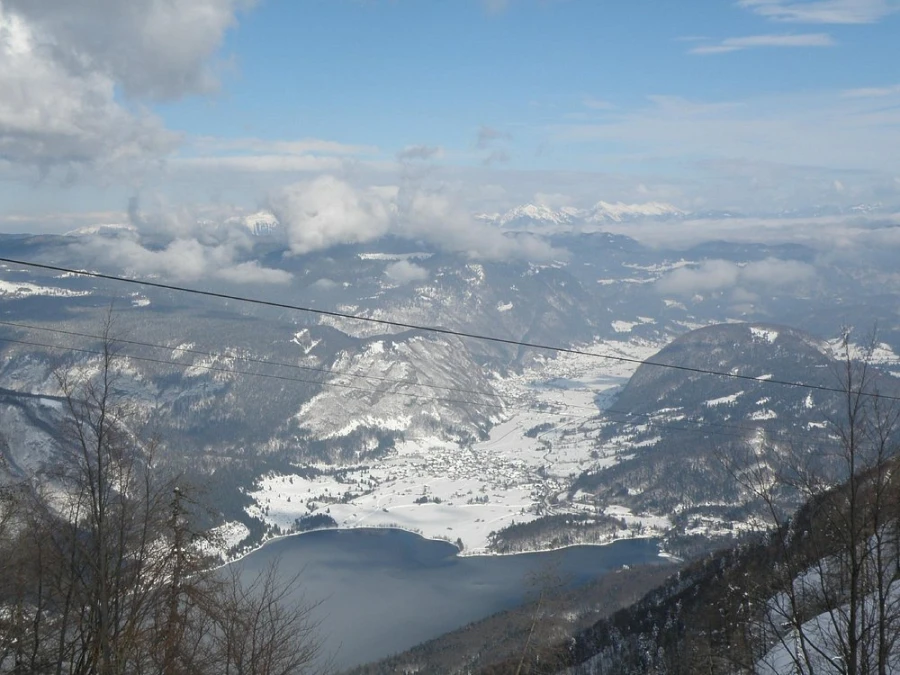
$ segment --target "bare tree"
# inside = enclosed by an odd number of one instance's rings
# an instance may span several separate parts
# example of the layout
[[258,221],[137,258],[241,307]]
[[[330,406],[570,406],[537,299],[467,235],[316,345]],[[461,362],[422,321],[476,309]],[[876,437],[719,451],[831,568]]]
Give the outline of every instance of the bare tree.
[[215,672],[227,674],[282,675],[311,671],[314,663],[320,669],[328,669],[321,661],[323,654],[320,641],[317,637],[319,622],[312,617],[317,604],[306,602],[299,594],[300,576],[296,575],[285,582],[276,560],[261,572],[248,584],[242,583],[242,572],[240,566],[232,565],[224,572],[225,576],[215,598],[215,602],[210,615],[212,626],[211,636],[215,654]]
[[[768,448],[752,463],[733,468],[734,477],[763,504],[771,521],[778,562],[768,582],[755,589],[753,612],[757,620],[746,623],[747,641],[772,649],[766,659],[771,673],[782,672],[786,662],[797,673],[888,674],[900,631],[900,596],[892,586],[898,579],[900,495],[896,469],[898,410],[879,394],[877,372],[872,365],[872,354],[877,344],[873,336],[859,355],[854,353],[849,333],[845,333],[838,377],[842,385],[837,415],[828,425],[834,442],[787,449]],[[779,493],[786,487],[796,491],[807,503],[793,518],[784,517]]]
[[275,567],[248,586],[231,567],[219,571],[201,541],[210,537],[193,526],[189,496],[160,465],[161,444],[145,434],[142,412],[129,400],[122,362],[116,354],[112,312],[107,315],[98,358],[60,371],[57,380],[64,401],[63,458],[32,488],[0,493],[0,673],[44,673],[58,675],[163,675],[230,673],[245,675],[283,675],[318,672],[319,645],[309,607],[293,596],[299,579],[283,580]]

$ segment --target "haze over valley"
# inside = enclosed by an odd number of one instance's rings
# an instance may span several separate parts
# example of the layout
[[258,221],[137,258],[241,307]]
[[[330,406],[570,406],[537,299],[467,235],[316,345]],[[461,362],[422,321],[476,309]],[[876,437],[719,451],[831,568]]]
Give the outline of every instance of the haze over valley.
[[0,673],[45,672],[62,663],[73,673],[264,672],[257,651],[286,673],[356,668],[358,673],[486,673],[713,672],[887,673],[900,668],[900,578],[895,571],[900,505],[894,503],[900,368],[900,86],[887,64],[898,62],[898,6],[865,0],[739,0],[694,7],[613,8],[586,1],[283,3],[260,0],[96,0],[75,11],[65,2],[0,1],[0,127]]

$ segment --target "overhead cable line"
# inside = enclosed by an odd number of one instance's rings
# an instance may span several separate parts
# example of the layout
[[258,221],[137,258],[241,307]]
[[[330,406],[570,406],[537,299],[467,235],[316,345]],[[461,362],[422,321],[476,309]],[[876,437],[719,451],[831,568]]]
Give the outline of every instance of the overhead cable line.
[[[438,327],[356,315],[338,311],[321,309],[235,295],[107,274],[3,257],[0,257],[0,262],[111,281],[240,302],[349,320],[371,323],[396,328],[426,332],[526,348],[605,359],[620,362],[664,368],[681,371],[773,385],[844,394],[848,392],[842,388],[757,376],[753,376],[688,366],[658,362],[623,356],[597,353],[578,349],[524,341]],[[900,396],[893,396],[872,392],[854,391],[853,394],[867,397],[900,402]]]
[[[513,397],[497,393],[420,382],[367,374],[359,374],[327,368],[322,368],[234,354],[209,352],[192,348],[174,346],[92,334],[62,329],[0,320],[1,325],[27,330],[48,332],[76,337],[109,341],[115,343],[151,348],[166,351],[173,351],[210,358],[234,359],[233,360],[282,368],[288,368],[334,376],[377,381],[473,395],[492,397],[502,400],[513,398],[521,399],[521,396]],[[567,407],[589,410],[597,410],[593,407],[567,404]]]
[[[696,425],[692,428],[657,422],[652,419],[653,413],[641,413],[599,408],[592,415],[576,415],[547,410],[537,407],[510,406],[437,397],[432,397],[406,392],[392,392],[398,395],[427,402],[465,405],[473,407],[544,414],[567,419],[566,426],[581,423],[609,414],[630,417],[648,417],[647,426],[666,430],[697,433],[709,428],[732,429],[736,431],[705,431],[709,434],[737,438],[745,438],[746,434],[763,431],[793,438],[800,436],[787,430],[776,430],[695,420],[685,420]],[[272,379],[282,381],[312,384],[377,394],[375,389],[353,385],[291,377],[269,373],[245,371],[210,365],[177,362],[172,360],[138,356],[131,354],[117,353],[122,358],[186,369],[199,368],[207,371]],[[80,353],[102,357],[103,351],[65,345],[58,345],[10,338],[0,337],[0,342]],[[587,408],[565,403],[548,404],[558,408]],[[155,346],[150,343],[131,341],[132,345]],[[615,423],[615,420],[598,419],[600,423]],[[561,430],[557,427],[539,435]],[[821,439],[834,440],[826,436]],[[803,438],[809,440],[809,434]]]
[[[192,348],[176,347],[155,343],[99,335],[67,330],[0,320],[0,325],[26,330],[35,330],[75,337],[99,340],[109,340],[110,342],[150,348],[166,351],[174,351],[211,358],[231,359],[251,363],[281,367],[286,367],[343,377],[367,379],[398,384],[437,389],[473,395],[495,397],[505,404],[511,399],[523,400],[521,396],[510,397],[501,394],[422,383],[411,380],[404,380],[318,368],[245,356],[209,352]],[[591,410],[591,414],[585,415],[572,419],[568,424],[588,420],[601,414],[622,416],[627,418],[644,417],[648,419],[647,424],[656,426],[660,423],[654,420],[658,412],[636,412],[567,403],[554,403],[549,405],[570,409]],[[753,427],[704,421],[688,417],[688,421],[704,427],[715,427],[751,433],[755,433],[764,427]],[[503,409],[525,411],[539,411],[535,406],[516,407],[507,404]],[[789,429],[766,429],[767,433],[793,436]],[[174,361],[165,361],[173,366],[188,367],[205,367],[197,364],[181,364]],[[314,380],[301,380],[299,381],[331,386],[329,382]],[[222,369],[226,372],[234,372],[240,374],[252,374],[226,369]],[[255,376],[266,377],[266,373],[256,373]],[[138,359],[141,357],[122,355],[128,358]],[[375,390],[360,387],[359,389],[375,392]],[[622,420],[623,424],[633,419]],[[422,395],[423,399],[432,400]]]
[[[282,381],[302,383],[360,391],[368,393],[378,393],[375,389],[348,384],[310,380],[274,374],[239,370],[209,365],[189,363],[179,363],[171,360],[146,357],[120,353],[121,358],[170,366],[185,369],[198,368],[215,372],[274,379]],[[475,402],[465,400],[426,396],[407,392],[391,392],[397,395],[419,400],[432,402],[461,404],[469,406],[502,410],[517,410],[527,412],[535,412],[560,417],[575,417],[574,415],[540,409],[536,407],[525,408],[494,403]],[[63,345],[58,345],[1,337],[0,342],[2,342],[102,356],[102,351]],[[558,407],[566,407],[564,403]]]

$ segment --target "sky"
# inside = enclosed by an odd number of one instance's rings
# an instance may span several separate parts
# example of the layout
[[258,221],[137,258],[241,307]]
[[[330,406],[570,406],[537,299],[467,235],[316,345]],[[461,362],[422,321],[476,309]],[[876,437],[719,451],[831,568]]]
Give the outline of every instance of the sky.
[[876,202],[900,206],[900,0],[215,0],[0,0],[0,232],[60,231],[97,223],[164,220],[163,230],[190,221],[266,209],[295,222],[293,247],[304,252],[365,229],[370,237],[391,230],[399,214],[407,231],[527,203],[584,207],[599,201],[666,202],[684,210],[730,209],[753,213]]

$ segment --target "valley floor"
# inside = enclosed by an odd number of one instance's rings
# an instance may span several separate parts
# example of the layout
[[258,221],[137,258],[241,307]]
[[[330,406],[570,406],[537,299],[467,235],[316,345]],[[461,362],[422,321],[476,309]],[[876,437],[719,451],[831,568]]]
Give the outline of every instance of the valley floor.
[[[595,468],[614,463],[620,448],[614,443],[599,443],[598,433],[602,423],[597,417],[615,391],[629,379],[637,364],[581,355],[568,354],[538,362],[523,374],[503,380],[498,387],[506,400],[516,401],[491,430],[488,439],[466,447],[438,438],[408,438],[376,463],[336,467],[328,465],[315,466],[323,474],[311,479],[297,475],[270,475],[260,479],[251,495],[255,505],[248,511],[284,532],[294,531],[297,519],[314,514],[326,514],[341,528],[370,527],[394,527],[459,544],[464,555],[490,554],[490,534],[511,524],[531,521],[542,515],[588,512],[593,508],[565,498],[572,479],[589,466]],[[584,543],[605,544],[617,539],[660,536],[670,528],[669,518],[632,512],[623,506],[607,505],[604,514],[624,520],[626,528]],[[641,340],[600,342],[585,351],[644,360],[657,351],[661,345]]]

